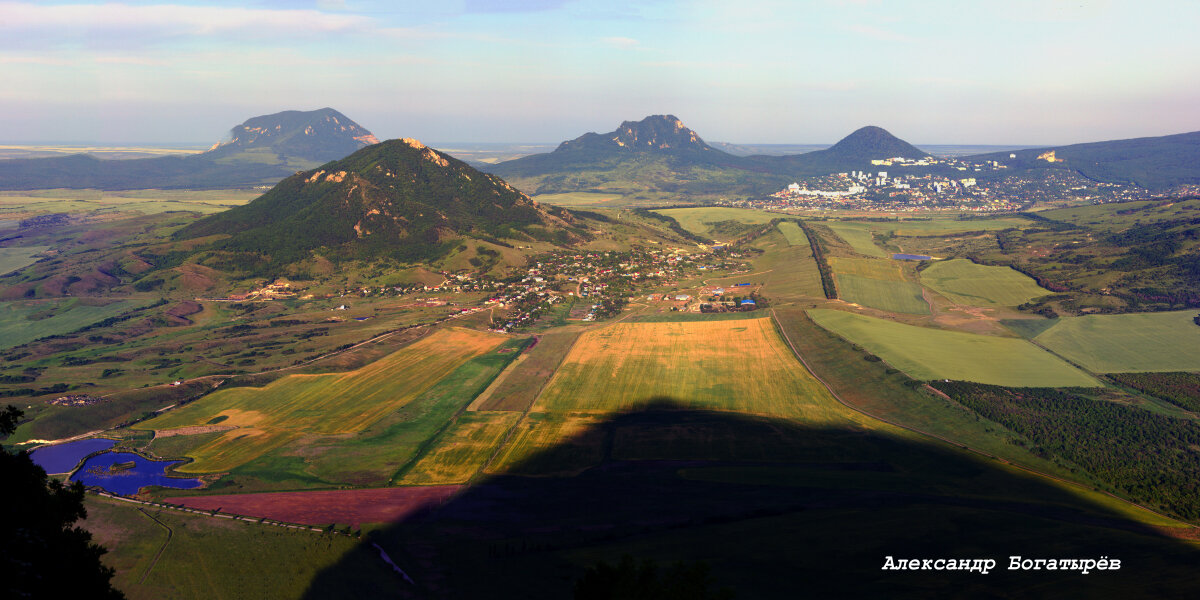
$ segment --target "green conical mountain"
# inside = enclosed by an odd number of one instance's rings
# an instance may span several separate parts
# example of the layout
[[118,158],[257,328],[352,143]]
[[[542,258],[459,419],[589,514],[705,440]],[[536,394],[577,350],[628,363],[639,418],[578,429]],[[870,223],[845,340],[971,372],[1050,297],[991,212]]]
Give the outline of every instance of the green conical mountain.
[[327,258],[361,258],[386,257],[412,262],[433,259],[446,253],[464,237],[489,239],[542,240],[565,244],[579,240],[566,210],[548,211],[496,176],[482,173],[462,162],[409,138],[369,146],[339,161],[293,175],[247,205],[207,217],[178,232],[177,240],[219,235],[227,236],[206,249],[256,255],[254,259],[276,265],[305,260],[315,251]]

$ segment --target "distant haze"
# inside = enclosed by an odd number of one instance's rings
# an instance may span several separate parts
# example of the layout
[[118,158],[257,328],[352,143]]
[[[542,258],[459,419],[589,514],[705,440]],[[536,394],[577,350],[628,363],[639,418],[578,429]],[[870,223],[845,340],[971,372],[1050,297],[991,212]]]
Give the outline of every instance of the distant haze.
[[164,3],[0,2],[0,143],[66,141],[106,144],[213,143],[246,118],[291,109],[336,108],[383,139],[405,137],[432,140],[555,143],[652,114],[673,114],[706,139],[745,144],[831,144],[863,125],[880,125],[906,141],[1030,147],[1200,131],[1200,40],[1180,25],[1200,22],[1200,2],[1020,0],[988,3],[940,1],[913,3],[864,0],[697,2],[585,0],[450,1],[433,3],[320,0],[308,3],[181,2]]

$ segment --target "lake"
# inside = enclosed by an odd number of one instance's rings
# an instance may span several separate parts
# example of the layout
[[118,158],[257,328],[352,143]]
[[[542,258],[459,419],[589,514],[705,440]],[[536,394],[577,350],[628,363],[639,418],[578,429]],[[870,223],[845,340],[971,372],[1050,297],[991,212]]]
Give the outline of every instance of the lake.
[[41,467],[50,474],[68,473],[78,465],[84,458],[93,453],[108,450],[116,444],[115,440],[100,438],[93,438],[38,448],[29,455],[34,463]]
[[[200,479],[168,476],[164,471],[170,466],[183,461],[158,461],[149,459],[134,453],[124,452],[108,452],[91,457],[72,477],[72,481],[81,481],[84,485],[100,487],[111,493],[123,495],[132,495],[137,493],[140,488],[153,485],[182,489],[192,489],[201,486]],[[113,464],[134,462],[133,467],[110,471]]]
[[904,254],[892,254],[890,258],[897,260],[928,260],[933,257],[926,255]]

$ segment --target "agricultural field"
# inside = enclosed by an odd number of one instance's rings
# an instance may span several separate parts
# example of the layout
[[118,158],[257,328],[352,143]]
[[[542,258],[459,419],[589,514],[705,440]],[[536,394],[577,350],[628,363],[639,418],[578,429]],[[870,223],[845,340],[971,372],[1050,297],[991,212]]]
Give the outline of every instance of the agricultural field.
[[731,221],[750,225],[767,223],[784,215],[759,210],[725,207],[700,207],[696,208],[661,209],[653,211],[675,219],[684,229],[698,235],[709,236],[712,232],[711,224]]
[[38,214],[61,213],[72,213],[109,214],[134,212],[144,214],[153,214],[171,211],[189,211],[207,214],[223,211],[229,208],[242,205],[260,196],[261,192],[245,190],[142,190],[116,191],[55,189],[14,192],[0,192],[0,218],[21,218]]
[[1033,338],[1035,342],[1095,373],[1126,372],[1200,371],[1200,327],[1193,322],[1197,310],[1113,315],[1092,315],[1060,318],[1055,325]]
[[836,274],[841,275],[846,274],[886,281],[906,281],[902,268],[903,262],[887,259],[874,259],[852,258],[832,256],[828,258],[830,266]]
[[550,379],[580,334],[574,331],[564,331],[539,335],[534,345],[517,358],[510,368],[496,379],[495,383],[481,394],[468,410],[491,411],[523,411],[528,409],[543,387]]
[[433,447],[415,462],[400,481],[404,485],[452,484],[467,483],[483,468],[499,445],[503,437],[521,417],[521,412],[486,412],[472,411],[464,413],[441,435],[432,442]]
[[888,258],[889,254],[877,245],[872,234],[872,224],[836,221],[829,221],[826,225],[847,243],[858,253],[869,257]]
[[37,261],[36,255],[50,248],[50,246],[29,246],[27,247],[10,247],[0,248],[0,275],[6,274],[24,267]]
[[809,246],[810,243],[806,235],[797,223],[790,221],[782,221],[776,227],[786,240],[789,246]]
[[138,429],[166,430],[183,427],[217,424],[236,427],[209,443],[191,450],[187,455],[195,460],[179,470],[191,473],[213,473],[229,470],[305,435],[347,434],[360,432],[388,414],[404,406],[468,360],[493,350],[504,338],[499,335],[461,329],[442,329],[418,342],[364,367],[345,373],[321,375],[288,375],[261,388],[235,388],[219,391],[193,403],[138,425]]
[[837,310],[817,309],[809,311],[811,318],[821,326],[862,347],[918,380],[949,379],[1018,387],[1092,387],[1100,385],[1098,381],[1064,361],[1024,340],[971,334],[913,326]]
[[957,304],[986,307],[995,306],[1016,306],[1038,297],[1052,293],[1037,285],[1033,279],[1024,274],[1007,267],[979,265],[965,258],[935,262],[921,273],[921,280],[923,284]]
[[619,323],[582,334],[534,405],[533,411],[563,413],[574,411],[620,411],[666,402],[688,407],[800,418],[812,423],[841,422],[842,412],[828,408],[826,391],[800,368],[768,318],[736,320],[644,323]]
[[836,274],[838,297],[848,302],[892,312],[922,315],[930,314],[930,309],[922,294],[922,287],[914,282],[876,279],[849,274]]
[[1167,221],[1175,221],[1200,217],[1200,199],[1186,199],[1178,201],[1166,201],[1160,200],[1092,205],[1043,211],[1039,214],[1047,218],[1093,229],[1105,231],[1121,230],[1135,224],[1143,224]]

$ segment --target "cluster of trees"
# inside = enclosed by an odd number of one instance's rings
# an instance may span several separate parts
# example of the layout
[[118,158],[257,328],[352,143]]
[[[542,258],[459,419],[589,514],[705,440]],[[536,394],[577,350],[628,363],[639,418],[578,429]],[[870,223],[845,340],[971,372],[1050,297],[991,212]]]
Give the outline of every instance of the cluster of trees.
[[803,221],[797,221],[810,243],[813,255],[818,267],[824,292],[827,299],[837,299],[837,293],[836,286],[833,277],[833,273],[827,259],[823,244],[819,235],[809,226]]
[[[52,479],[23,452],[11,453],[0,446],[0,481],[4,481],[4,492],[0,497],[0,598],[86,598],[100,600],[114,600],[125,598],[122,593],[112,588],[111,581],[114,571],[99,562],[106,550],[91,541],[91,534],[74,524],[86,516],[83,485],[77,481],[69,486]],[[9,405],[0,415],[0,435],[5,437],[14,431],[24,413]]]
[[934,381],[931,385],[985,418],[1000,424],[1032,443],[1034,453],[1058,457],[1077,465],[1131,498],[1154,505],[1188,520],[1200,519],[1200,440],[1200,424],[1190,420],[1167,417],[1143,409],[1089,397],[1097,391],[1091,389],[1011,388],[974,383]]
[[1119,383],[1169,402],[1187,410],[1200,412],[1200,374],[1187,372],[1160,372],[1156,373],[1118,373],[1108,374],[1109,378]]

